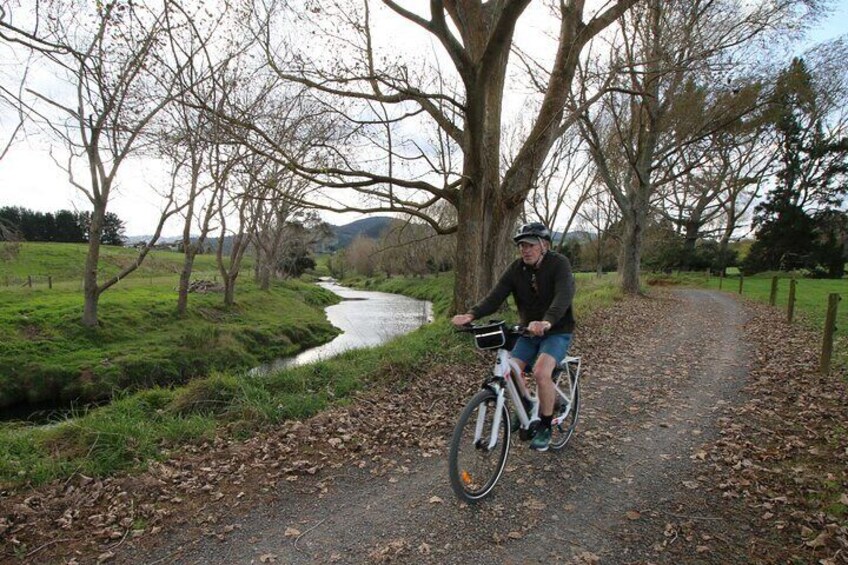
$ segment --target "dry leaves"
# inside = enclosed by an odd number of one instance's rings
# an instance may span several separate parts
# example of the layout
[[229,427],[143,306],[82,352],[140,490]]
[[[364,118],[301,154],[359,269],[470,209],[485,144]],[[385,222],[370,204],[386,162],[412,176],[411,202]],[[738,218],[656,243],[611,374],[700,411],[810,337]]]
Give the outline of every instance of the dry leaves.
[[752,521],[754,536],[774,541],[759,544],[761,551],[771,551],[771,555],[758,553],[756,558],[771,562],[791,559],[825,563],[848,552],[848,525],[846,521],[848,477],[848,438],[834,427],[834,422],[848,422],[848,389],[844,375],[833,374],[823,379],[817,372],[818,336],[798,326],[786,326],[780,312],[761,305],[749,305],[754,317],[746,328],[757,360],[746,391],[749,401],[724,415],[722,437],[696,454],[697,459],[710,461],[723,498],[743,500],[760,522]]

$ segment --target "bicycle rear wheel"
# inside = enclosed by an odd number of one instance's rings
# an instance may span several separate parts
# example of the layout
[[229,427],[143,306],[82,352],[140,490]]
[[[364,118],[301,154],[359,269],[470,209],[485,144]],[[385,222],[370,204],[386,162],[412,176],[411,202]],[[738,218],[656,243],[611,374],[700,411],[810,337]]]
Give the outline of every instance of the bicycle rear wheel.
[[552,425],[552,433],[549,448],[553,450],[559,450],[563,448],[570,439],[578,422],[580,402],[579,387],[579,380],[573,388],[573,394],[571,393],[574,376],[570,372],[562,376],[557,386],[562,392],[565,397],[561,396],[559,390],[557,393],[560,410],[555,416],[558,418],[562,418],[560,422]]
[[449,472],[451,485],[458,498],[470,503],[474,503],[489,494],[503,473],[509,450],[510,429],[509,414],[506,406],[502,406],[500,421],[496,434],[497,442],[489,449],[497,407],[497,396],[492,390],[485,389],[478,392],[464,408],[456,425],[451,443],[449,457]]

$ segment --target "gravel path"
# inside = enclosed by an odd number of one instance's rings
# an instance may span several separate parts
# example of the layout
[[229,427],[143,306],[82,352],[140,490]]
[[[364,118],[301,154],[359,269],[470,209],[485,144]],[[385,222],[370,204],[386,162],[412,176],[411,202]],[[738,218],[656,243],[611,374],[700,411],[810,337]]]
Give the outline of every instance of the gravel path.
[[[368,460],[355,454],[311,477],[279,482],[272,495],[211,520],[218,535],[201,535],[190,523],[155,539],[126,544],[115,554],[116,563],[273,563],[360,562],[509,563],[553,561],[581,563],[666,562],[664,548],[672,542],[690,544],[693,560],[712,563],[745,560],[744,539],[724,530],[720,517],[700,505],[709,476],[705,476],[700,446],[718,436],[721,416],[742,400],[740,392],[751,362],[744,346],[745,311],[732,297],[702,290],[683,290],[625,302],[606,319],[587,322],[576,336],[575,352],[584,357],[583,410],[578,428],[568,447],[559,453],[534,453],[517,441],[505,473],[490,499],[471,507],[457,502],[447,481],[446,454],[452,421],[409,428],[409,434],[424,433],[434,436],[430,445],[394,448]],[[433,400],[429,413],[454,418],[462,402]],[[703,533],[681,532],[680,521],[705,525]],[[402,422],[405,409],[403,398],[390,408]],[[480,379],[464,382],[466,395]]]

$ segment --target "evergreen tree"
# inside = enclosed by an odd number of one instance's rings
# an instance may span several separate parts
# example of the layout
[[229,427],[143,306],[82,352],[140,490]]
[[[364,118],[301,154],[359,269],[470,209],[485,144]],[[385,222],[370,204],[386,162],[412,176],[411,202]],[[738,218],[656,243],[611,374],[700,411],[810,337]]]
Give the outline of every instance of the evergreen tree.
[[[772,120],[779,140],[777,155],[780,166],[776,176],[777,182],[767,199],[757,207],[754,222],[757,238],[743,264],[743,270],[748,273],[770,270],[810,269],[815,272],[822,265],[835,265],[844,254],[845,240],[839,238],[839,221],[821,222],[822,218],[839,219],[839,208],[848,190],[846,175],[848,171],[848,138],[837,134],[827,134],[824,122],[826,116],[820,105],[820,94],[809,70],[803,60],[796,58],[778,78],[775,89]],[[828,266],[827,271],[835,272],[839,270]]]
[[126,240],[125,233],[125,227],[124,223],[115,213],[107,212],[104,219],[104,225],[103,232],[101,236],[101,242],[105,245],[123,246]]
[[[125,228],[124,223],[115,213],[107,212],[104,218],[104,224],[100,240],[101,244],[120,246],[124,245],[125,239]],[[77,222],[83,232],[84,241],[88,241],[90,234],[91,212],[85,211],[77,214]]]
[[77,216],[73,212],[66,210],[60,210],[55,216],[53,236],[52,240],[57,242],[78,243],[85,242],[84,234],[77,220]]

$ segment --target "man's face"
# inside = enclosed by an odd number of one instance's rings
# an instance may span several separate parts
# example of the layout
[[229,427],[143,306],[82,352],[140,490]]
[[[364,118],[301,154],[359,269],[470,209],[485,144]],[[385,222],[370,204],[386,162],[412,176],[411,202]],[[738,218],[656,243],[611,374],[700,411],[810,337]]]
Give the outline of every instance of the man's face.
[[518,247],[522,257],[523,262],[528,265],[535,265],[539,260],[542,254],[542,246],[540,241],[538,239],[534,240],[526,240],[518,243]]

